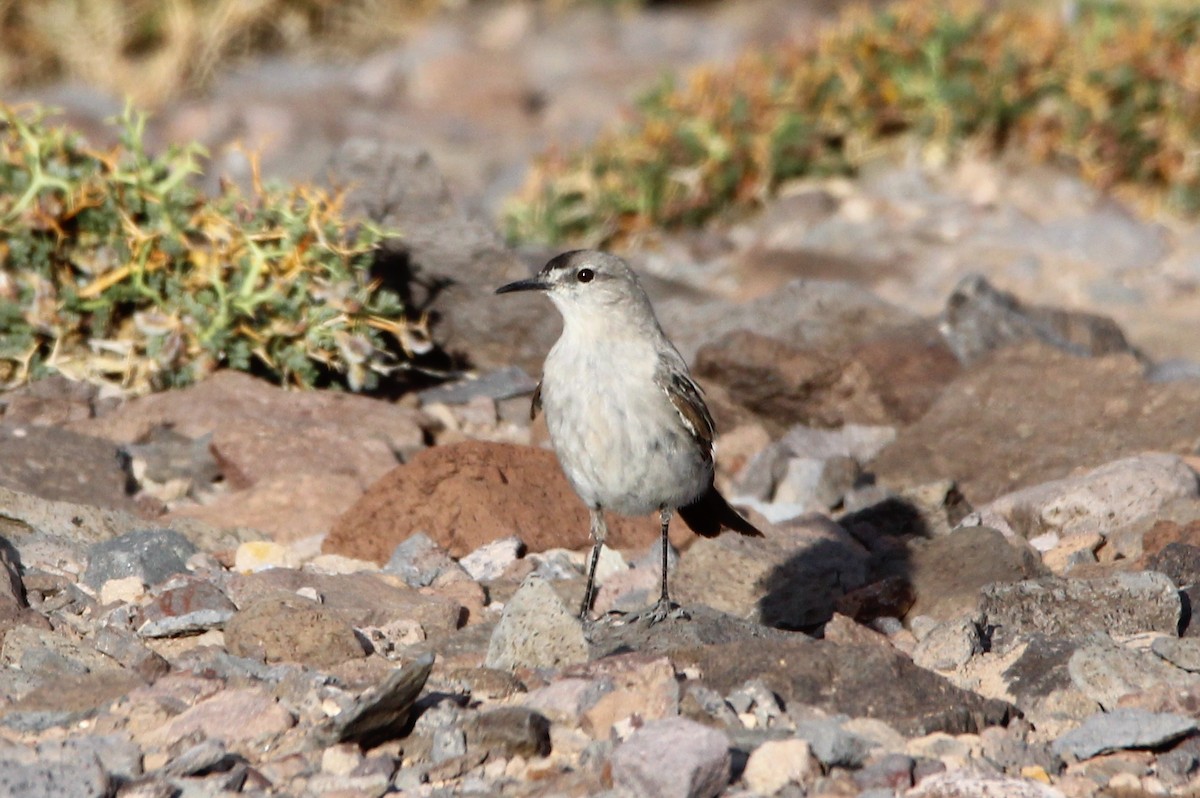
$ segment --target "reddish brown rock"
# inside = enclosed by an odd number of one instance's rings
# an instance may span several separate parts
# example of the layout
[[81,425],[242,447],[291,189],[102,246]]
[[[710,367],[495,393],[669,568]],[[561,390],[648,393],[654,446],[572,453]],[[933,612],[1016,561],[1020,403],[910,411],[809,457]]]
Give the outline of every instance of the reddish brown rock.
[[846,362],[812,350],[798,348],[779,340],[748,331],[738,331],[700,349],[696,356],[695,373],[700,380],[723,385],[737,402],[755,413],[769,427],[779,431],[798,423],[819,427],[832,427],[851,422],[875,424],[888,422],[889,415],[864,366],[854,361]]
[[[512,535],[518,536],[532,553],[558,547],[581,548],[590,545],[587,510],[566,481],[553,454],[546,450],[500,443],[468,442],[426,450],[382,478],[337,522],[324,544],[324,551],[386,563],[396,545],[420,530],[457,558],[493,540]],[[633,519],[610,515],[608,544],[614,548],[645,547],[658,536],[657,518],[645,517]],[[690,535],[682,523],[674,526],[673,535],[685,540]]]
[[72,424],[71,429],[123,443],[135,443],[162,426],[193,439],[212,434],[211,447],[227,483],[235,490],[209,507],[189,509],[183,513],[225,526],[253,526],[284,541],[323,531],[373,483],[397,464],[396,452],[409,453],[423,446],[422,416],[418,411],[363,396],[327,391],[288,391],[240,372],[222,371],[189,388],[136,398],[102,417]]
[[269,662],[297,662],[319,669],[332,667],[348,660],[362,658],[367,653],[357,637],[352,626],[331,609],[305,598],[280,593],[263,597],[251,602],[227,623],[225,633],[226,646],[233,655],[253,658]]
[[1146,383],[1141,364],[1130,354],[1082,359],[1041,345],[1033,344],[998,351],[951,382],[925,415],[899,432],[897,439],[874,460],[871,467],[881,481],[892,486],[909,486],[951,478],[975,507],[1018,488],[1064,477],[1074,471],[1151,450],[1184,454],[1193,450],[1200,421],[1200,382]]

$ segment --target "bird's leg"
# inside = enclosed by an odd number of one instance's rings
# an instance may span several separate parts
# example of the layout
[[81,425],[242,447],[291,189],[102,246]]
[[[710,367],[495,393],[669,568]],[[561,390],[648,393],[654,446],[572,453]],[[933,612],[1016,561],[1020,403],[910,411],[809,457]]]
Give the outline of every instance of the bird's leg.
[[649,611],[647,615],[649,624],[655,624],[669,617],[687,618],[687,614],[682,608],[670,602],[668,585],[669,525],[672,514],[672,509],[663,507],[660,511],[661,533],[661,589],[659,601]]
[[607,529],[602,510],[597,508],[589,508],[590,518],[590,531],[593,542],[584,594],[580,612],[581,620],[587,621],[594,593],[594,580],[601,549],[605,541]]

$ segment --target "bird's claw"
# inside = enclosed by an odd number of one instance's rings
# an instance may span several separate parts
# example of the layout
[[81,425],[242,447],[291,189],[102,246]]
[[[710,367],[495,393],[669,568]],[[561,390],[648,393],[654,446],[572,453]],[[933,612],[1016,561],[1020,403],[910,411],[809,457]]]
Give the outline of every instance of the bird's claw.
[[647,626],[653,626],[669,618],[677,620],[689,620],[691,615],[681,606],[668,600],[660,600],[654,605],[640,612],[624,614],[619,620],[613,621],[614,625],[629,625],[639,623],[644,621]]

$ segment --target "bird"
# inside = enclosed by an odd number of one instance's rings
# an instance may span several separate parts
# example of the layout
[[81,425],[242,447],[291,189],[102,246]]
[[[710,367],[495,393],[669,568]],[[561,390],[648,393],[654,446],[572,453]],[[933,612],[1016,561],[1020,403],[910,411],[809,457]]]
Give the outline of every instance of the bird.
[[668,528],[676,511],[696,534],[713,538],[727,528],[746,536],[761,537],[763,533],[734,510],[714,485],[714,420],[684,358],[664,333],[634,270],[619,256],[597,250],[572,250],[552,257],[534,277],[501,285],[495,293],[540,292],[547,296],[563,317],[562,333],[545,358],[542,377],[532,396],[531,419],[543,411],[551,444],[568,482],[588,509],[592,544],[580,618],[587,623],[594,594],[596,565],[607,534],[605,510],[631,517],[659,513],[662,553],[660,597],[646,612],[630,615],[629,622],[645,617],[651,625],[672,617],[686,617],[686,612],[670,601],[668,581]]

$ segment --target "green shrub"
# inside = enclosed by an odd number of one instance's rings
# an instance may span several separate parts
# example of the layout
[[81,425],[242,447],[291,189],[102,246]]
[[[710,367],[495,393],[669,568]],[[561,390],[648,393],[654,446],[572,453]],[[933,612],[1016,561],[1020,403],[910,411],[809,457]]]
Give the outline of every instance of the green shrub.
[[994,151],[1012,147],[1033,157],[1073,164],[1095,185],[1168,202],[1174,209],[1192,213],[1200,207],[1200,11],[1185,4],[1166,6],[1084,2],[1076,20],[1064,23],[1058,3],[1004,8],[978,2],[936,3],[911,0],[878,11],[850,13],[812,45],[746,56],[730,69],[699,69],[679,86],[668,82],[644,98],[631,122],[578,152],[544,156],[505,213],[512,239],[605,245],[658,228],[698,224],[725,210],[759,204],[784,182],[799,177],[852,173],[866,161],[896,143],[917,141],[930,153],[949,156],[966,143]]
[[121,143],[109,151],[94,150],[68,130],[45,124],[45,111],[0,107],[0,385],[12,386],[55,371],[76,379],[114,384],[124,391],[142,392],[190,383],[221,366],[253,371],[288,385],[335,384],[358,390],[374,388],[380,376],[403,362],[404,309],[398,297],[371,280],[370,271],[383,231],[368,223],[351,223],[340,214],[340,197],[312,187],[263,187],[256,177],[249,194],[225,183],[216,196],[205,197],[189,179],[201,171],[206,156],[198,146],[176,147],[159,156],[149,156],[142,143],[144,117],[129,111],[118,122]]

